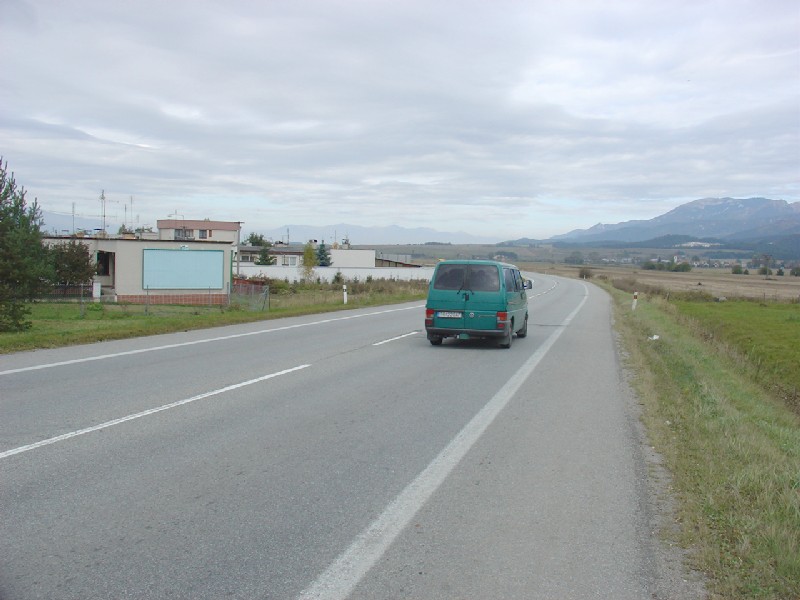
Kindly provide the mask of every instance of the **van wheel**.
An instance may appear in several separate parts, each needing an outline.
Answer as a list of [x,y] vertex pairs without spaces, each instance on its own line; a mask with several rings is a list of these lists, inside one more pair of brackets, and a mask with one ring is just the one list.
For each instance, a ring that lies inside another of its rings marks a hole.
[[430,344],[435,346],[440,345],[442,344],[443,338],[439,337],[431,337],[430,339],[429,337]]
[[502,348],[507,349],[511,347],[513,338],[513,321],[509,326],[507,335],[502,338],[499,346]]
[[517,333],[518,338],[522,338],[526,337],[527,333],[528,321],[528,316],[526,315],[524,320],[524,324],[522,328]]

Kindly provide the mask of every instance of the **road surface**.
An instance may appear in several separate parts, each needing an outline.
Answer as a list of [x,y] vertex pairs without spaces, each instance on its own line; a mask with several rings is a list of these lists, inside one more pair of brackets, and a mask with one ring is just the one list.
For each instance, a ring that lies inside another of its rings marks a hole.
[[533,274],[528,335],[504,351],[491,342],[449,340],[435,348],[425,340],[423,302],[318,315],[0,357],[0,600],[156,598],[328,599],[583,598],[643,599],[663,596],[681,582],[679,573],[666,571],[654,528],[657,522],[633,400],[622,374],[612,331],[609,297],[590,283]]

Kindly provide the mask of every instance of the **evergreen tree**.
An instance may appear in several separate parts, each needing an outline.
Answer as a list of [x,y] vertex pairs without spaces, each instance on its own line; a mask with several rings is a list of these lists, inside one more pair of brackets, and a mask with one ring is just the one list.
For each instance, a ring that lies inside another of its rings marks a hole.
[[53,275],[48,259],[48,252],[42,241],[41,227],[42,223],[41,212],[35,199],[31,206],[27,205],[24,188],[17,188],[13,173],[9,175],[7,171],[7,165],[0,157],[0,331],[20,331],[28,328],[32,325],[26,318],[30,313],[30,309],[25,302],[35,298],[46,289]]
[[54,266],[54,282],[63,285],[77,285],[89,283],[96,272],[95,261],[87,246],[75,240],[70,240],[68,244],[56,244],[51,250],[52,261]]
[[317,249],[316,256],[316,261],[317,265],[325,267],[332,265],[330,254],[323,241],[319,245]]
[[269,252],[272,246],[271,244],[267,242],[267,245],[262,247],[257,258],[255,262],[256,265],[274,265],[276,262],[276,257],[269,254]]

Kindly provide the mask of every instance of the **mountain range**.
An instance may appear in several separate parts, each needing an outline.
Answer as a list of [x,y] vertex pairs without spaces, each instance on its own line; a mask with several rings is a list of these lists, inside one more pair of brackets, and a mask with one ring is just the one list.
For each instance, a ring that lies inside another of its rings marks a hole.
[[365,227],[341,223],[336,225],[320,226],[286,225],[280,228],[260,232],[268,239],[276,241],[305,242],[309,240],[318,240],[330,245],[335,241],[341,243],[345,238],[355,245],[423,244],[435,242],[461,244],[494,244],[499,240],[495,237],[478,236],[464,232],[443,232],[428,228],[406,228],[395,225],[379,227]]
[[[628,244],[672,236],[720,241],[730,244],[741,243],[785,243],[788,239],[793,247],[799,244],[800,236],[800,202],[789,203],[785,201],[757,197],[744,199],[726,198],[707,198],[689,202],[651,220],[633,220],[615,224],[599,224],[587,229],[577,229],[561,235],[554,236],[549,240],[522,239],[500,243],[514,245],[549,242],[592,245],[613,243]],[[497,239],[460,232],[443,232],[428,228],[406,228],[394,225],[383,227],[366,227],[342,223],[326,226],[285,225],[279,228],[257,232],[274,241],[304,242],[313,239],[323,241],[329,244],[347,239],[354,245],[447,243],[462,244],[496,244]],[[43,210],[44,224],[43,230],[49,233],[64,233],[78,229],[98,230],[102,225],[98,219],[76,218]],[[118,224],[107,226],[106,231],[116,231]]]
[[565,234],[554,236],[552,240],[584,243],[613,241],[624,242],[640,242],[670,235],[690,236],[702,239],[711,238],[730,242],[761,240],[800,234],[800,202],[789,203],[783,200],[775,200],[757,197],[744,199],[724,198],[705,198],[686,203],[662,215],[649,220],[633,220],[615,224],[598,224],[588,229],[577,229]]

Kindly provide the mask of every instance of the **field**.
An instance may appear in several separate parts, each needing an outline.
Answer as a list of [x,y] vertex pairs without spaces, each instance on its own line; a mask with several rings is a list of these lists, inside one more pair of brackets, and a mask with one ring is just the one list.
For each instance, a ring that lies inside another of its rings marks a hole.
[[[729,270],[717,269],[698,269],[683,273],[645,270],[631,267],[599,267],[586,265],[593,277],[611,281],[620,280],[628,280],[641,293],[645,293],[649,290],[664,290],[674,292],[689,292],[707,295],[712,298],[741,299],[758,300],[764,302],[800,302],[800,277],[787,275],[766,277],[757,274],[741,275],[732,275]],[[582,267],[576,266],[541,263],[519,263],[525,270],[577,278]]]

